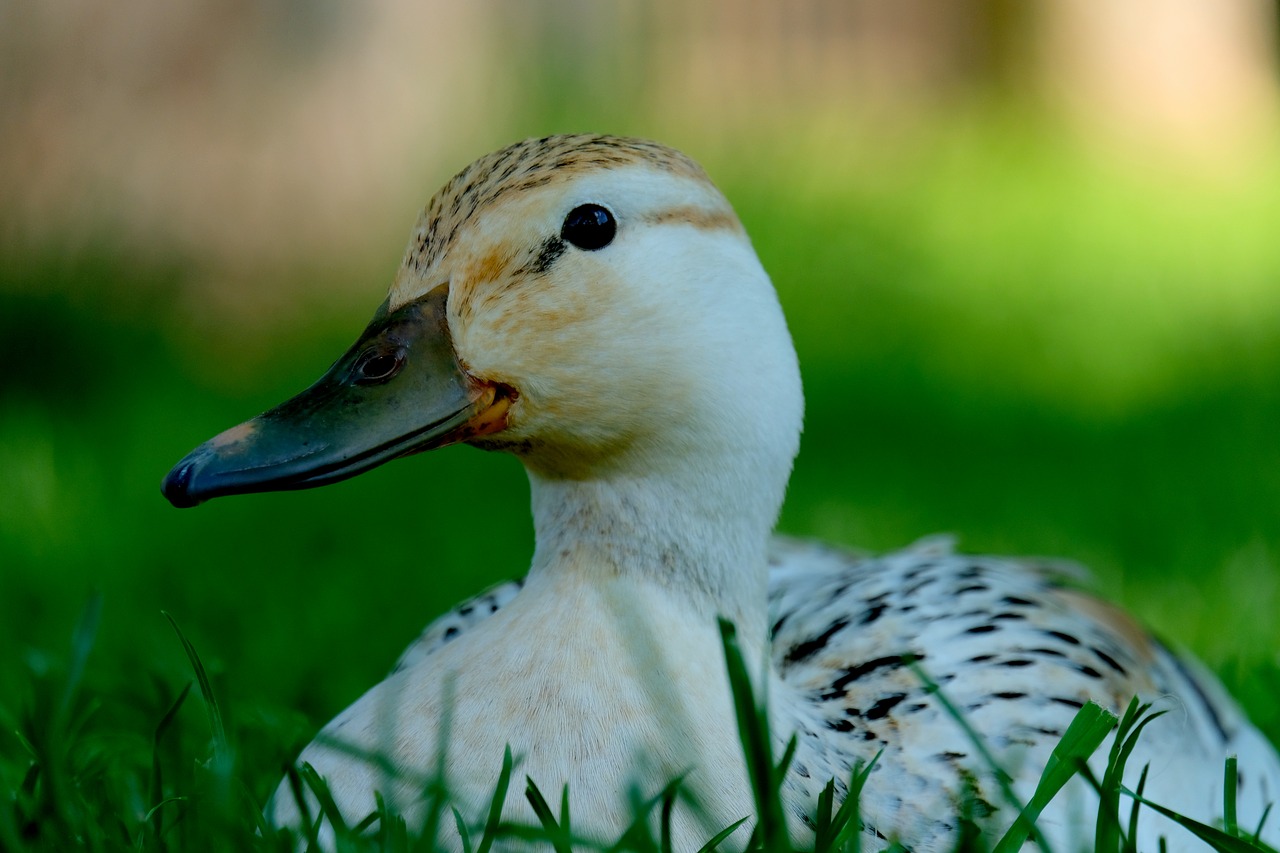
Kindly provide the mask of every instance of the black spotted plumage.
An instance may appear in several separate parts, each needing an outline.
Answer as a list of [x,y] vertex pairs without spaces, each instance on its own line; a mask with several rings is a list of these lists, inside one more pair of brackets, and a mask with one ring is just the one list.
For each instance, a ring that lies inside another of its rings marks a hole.
[[473,626],[483,621],[508,603],[518,594],[524,583],[524,579],[520,578],[495,585],[476,596],[461,603],[429,624],[414,642],[403,652],[391,671],[395,673],[414,666]]
[[[800,737],[795,755],[808,772],[787,777],[792,803],[814,802],[827,778],[848,779],[850,764],[880,756],[860,803],[867,825],[891,836],[902,832],[915,850],[951,849],[962,798],[975,796],[989,805],[992,826],[1008,825],[1013,814],[969,738],[929,693],[910,661],[937,683],[1012,772],[1025,801],[1053,747],[1082,705],[1091,700],[1119,713],[1134,695],[1175,711],[1149,726],[1142,748],[1146,757],[1179,754],[1163,771],[1165,794],[1174,797],[1187,791],[1172,768],[1183,758],[1217,769],[1228,752],[1252,750],[1267,784],[1247,793],[1259,815],[1262,801],[1280,797],[1280,779],[1273,754],[1212,677],[1141,632],[1123,614],[1073,589],[1080,570],[1056,564],[954,554],[944,540],[928,540],[912,548],[878,557],[855,555],[809,543],[777,540],[770,581],[773,657],[780,679],[795,691],[779,690],[777,733],[826,726],[842,737]],[[790,650],[809,647],[816,631],[873,600],[883,613],[874,623],[830,637],[818,653],[796,658]],[[1183,803],[1188,812],[1206,816],[1221,805],[1220,793],[1206,790],[1202,802]],[[1054,805],[1044,819],[1062,821],[1071,795],[1091,799],[1078,788]]]

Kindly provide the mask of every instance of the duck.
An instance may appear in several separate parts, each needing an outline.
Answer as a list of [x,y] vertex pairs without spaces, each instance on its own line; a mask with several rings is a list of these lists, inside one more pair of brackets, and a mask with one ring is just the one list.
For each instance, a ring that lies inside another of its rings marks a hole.
[[[1134,696],[1166,713],[1148,725],[1128,766],[1128,787],[1147,766],[1146,797],[1206,823],[1222,819],[1225,758],[1238,755],[1238,823],[1252,828],[1280,795],[1280,757],[1210,672],[1157,640],[1124,611],[1090,595],[1053,561],[964,554],[937,537],[877,556],[773,534],[801,436],[804,403],[798,360],[776,292],[732,206],[696,161],[661,143],[609,135],[573,134],[523,140],[477,160],[448,181],[422,211],[387,296],[356,343],[307,391],[199,445],[165,476],[161,492],[178,508],[234,494],[311,488],[353,477],[399,457],[461,443],[516,456],[528,473],[536,545],[527,576],[482,593],[429,624],[387,676],[326,725],[298,759],[314,767],[351,825],[373,811],[379,795],[411,819],[425,808],[420,779],[443,766],[458,814],[483,822],[508,747],[542,791],[566,791],[577,833],[612,840],[632,821],[634,795],[650,796],[678,777],[688,794],[672,811],[673,850],[693,850],[755,810],[726,670],[721,623],[732,623],[746,668],[768,705],[770,737],[778,751],[795,739],[781,794],[791,841],[811,845],[817,800],[829,780],[843,799],[854,769],[871,767],[859,803],[864,850],[903,846],[919,853],[954,849],[965,802],[981,830],[994,839],[1017,816],[1001,795],[995,772],[939,699],[943,693],[964,715],[1026,802],[1061,735],[1087,702],[1121,713]],[[1037,831],[1056,850],[1087,849],[1099,800],[1078,777],[1042,812]],[[1151,809],[1143,809],[1139,834],[1150,847],[1163,835],[1171,852],[1201,849],[1201,841]],[[299,826],[304,809],[284,781],[267,808],[275,825]],[[508,796],[503,818],[537,824],[528,802]],[[750,822],[723,841],[725,850],[746,845]],[[1100,775],[1107,744],[1092,759]],[[1280,841],[1273,820],[1262,838]]]

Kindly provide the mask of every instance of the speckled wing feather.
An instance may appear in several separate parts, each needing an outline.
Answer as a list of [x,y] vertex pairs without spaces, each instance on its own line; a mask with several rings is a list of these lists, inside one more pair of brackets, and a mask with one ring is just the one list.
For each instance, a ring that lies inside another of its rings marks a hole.
[[[1155,800],[1206,822],[1221,814],[1223,763],[1226,755],[1239,752],[1241,825],[1257,824],[1265,804],[1280,795],[1280,769],[1274,752],[1205,669],[1170,652],[1120,611],[1061,584],[1060,565],[954,554],[944,541],[934,540],[873,559],[807,543],[783,542],[772,554],[770,597],[775,671],[787,687],[776,692],[776,732],[798,731],[799,740],[786,797],[800,819],[828,779],[847,780],[852,766],[881,754],[860,803],[869,835],[901,838],[913,851],[951,850],[963,799],[969,798],[974,815],[993,828],[1007,826],[1015,815],[970,741],[907,664],[913,659],[960,709],[1013,777],[1020,798],[1028,799],[1052,749],[1081,706],[1090,699],[1118,713],[1135,695],[1171,712],[1149,725],[1130,764],[1126,782],[1133,787],[1144,763],[1152,763],[1146,794]],[[1094,797],[1078,779],[1046,812],[1040,824],[1060,850],[1084,850],[1092,846],[1081,830],[1092,825]],[[1140,832],[1144,847],[1155,847],[1156,833],[1168,835],[1172,851],[1192,842],[1189,834],[1149,811]]]
[[469,599],[429,623],[414,642],[402,653],[392,670],[393,674],[417,665],[442,647],[487,618],[514,599],[524,585],[524,578],[499,583]]

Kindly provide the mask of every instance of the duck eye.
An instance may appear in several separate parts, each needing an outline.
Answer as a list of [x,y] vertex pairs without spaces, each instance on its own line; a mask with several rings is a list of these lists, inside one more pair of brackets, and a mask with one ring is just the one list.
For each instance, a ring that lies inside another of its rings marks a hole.
[[562,239],[581,249],[591,251],[606,247],[613,239],[616,232],[616,222],[611,212],[602,206],[595,204],[586,204],[574,208],[566,217],[563,224],[561,234]]
[[401,348],[388,351],[372,350],[363,355],[357,364],[353,372],[353,381],[357,384],[366,385],[383,383],[394,377],[401,369],[405,361],[405,351]]

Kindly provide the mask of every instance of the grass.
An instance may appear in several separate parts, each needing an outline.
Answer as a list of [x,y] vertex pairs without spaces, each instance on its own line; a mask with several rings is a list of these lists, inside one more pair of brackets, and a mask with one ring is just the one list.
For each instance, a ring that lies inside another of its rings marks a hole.
[[[377,808],[354,825],[346,822],[321,776],[307,764],[283,768],[306,822],[299,828],[274,827],[263,818],[262,777],[273,769],[253,760],[253,746],[222,726],[223,713],[198,653],[174,622],[177,638],[189,660],[205,715],[181,714],[193,692],[188,682],[149,732],[132,744],[117,742],[120,733],[98,723],[101,698],[83,695],[83,681],[101,611],[100,600],[88,604],[75,630],[67,667],[34,680],[38,693],[18,720],[4,723],[24,751],[24,761],[5,760],[5,771],[24,764],[18,784],[6,784],[0,815],[0,843],[9,852],[74,849],[159,851],[246,850],[434,851],[445,833],[456,832],[466,853],[487,853],[516,838],[557,851],[623,851],[670,853],[672,806],[685,794],[677,778],[652,797],[635,801],[634,821],[612,841],[583,838],[574,832],[567,787],[562,789],[556,809],[531,777],[524,778],[524,795],[540,823],[514,824],[501,820],[502,805],[512,796],[518,761],[507,748],[488,810],[470,818],[452,806],[442,761],[423,785],[425,816],[412,826],[377,795]],[[979,832],[964,802],[957,804],[955,853],[1011,853],[1031,840],[1045,853],[1053,852],[1035,828],[1039,814],[1075,774],[1082,773],[1101,798],[1092,851],[1122,853],[1164,849],[1165,839],[1138,839],[1137,814],[1142,807],[1159,811],[1220,853],[1275,853],[1257,840],[1262,828],[1240,828],[1235,819],[1235,758],[1225,765],[1224,827],[1214,827],[1169,810],[1141,795],[1147,771],[1134,792],[1121,785],[1126,764],[1145,726],[1160,715],[1134,700],[1120,719],[1091,702],[1081,709],[1054,749],[1030,801],[1021,803],[1009,784],[1010,778],[938,685],[916,665],[917,676],[970,737],[1018,817],[994,840]],[[742,824],[752,825],[746,850],[767,853],[859,853],[864,841],[858,801],[876,762],[854,767],[843,803],[835,803],[835,779],[828,782],[815,805],[812,842],[793,848],[784,817],[782,785],[795,745],[795,737],[775,762],[764,704],[755,694],[731,624],[720,623],[728,677],[737,712],[739,733],[755,797],[753,811],[708,839],[700,851],[713,851],[732,836],[731,849],[740,849]],[[1086,762],[1113,730],[1116,734],[1101,781],[1095,778]],[[332,840],[325,843],[321,829],[327,824]],[[890,839],[888,850],[906,850]],[[149,739],[149,750],[132,748]]]

